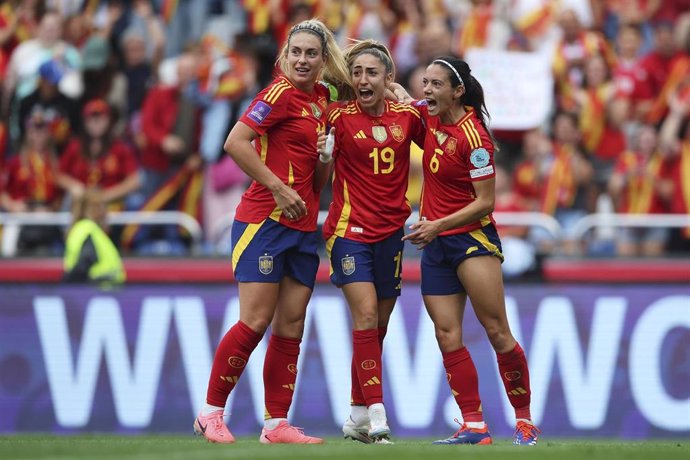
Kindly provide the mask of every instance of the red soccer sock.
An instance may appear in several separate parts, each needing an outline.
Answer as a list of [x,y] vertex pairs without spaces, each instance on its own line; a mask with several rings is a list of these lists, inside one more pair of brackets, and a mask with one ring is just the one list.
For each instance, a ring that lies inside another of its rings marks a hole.
[[263,375],[264,379],[265,402],[266,410],[265,418],[286,418],[293,398],[297,372],[297,364],[300,351],[301,339],[282,337],[271,335],[265,359]]
[[530,407],[531,395],[528,365],[524,352],[520,345],[516,344],[515,348],[510,352],[501,354],[497,354],[497,358],[500,375],[502,380],[510,402],[515,410],[516,418],[531,420]]
[[382,377],[381,354],[379,342],[379,333],[378,329],[368,329],[366,330],[357,330],[353,331],[353,360],[356,366],[358,381],[363,394],[366,406],[383,402],[382,389]]
[[237,383],[251,354],[261,340],[263,336],[250,328],[244,323],[239,320],[224,336],[216,349],[207,391],[207,404],[219,407],[224,407],[230,393]]
[[387,331],[387,327],[378,327],[378,340],[381,352],[382,354],[383,352],[383,344]]
[[[351,367],[351,405],[359,405],[363,406],[367,404],[360,384],[357,369],[358,367],[355,363],[354,352]],[[383,342],[387,332],[387,327],[378,327],[378,340],[382,355]]]
[[444,366],[446,370],[449,385],[453,395],[461,411],[464,422],[483,422],[483,416],[478,384],[478,376],[476,368],[469,352],[465,346],[460,349],[452,352],[442,353]]

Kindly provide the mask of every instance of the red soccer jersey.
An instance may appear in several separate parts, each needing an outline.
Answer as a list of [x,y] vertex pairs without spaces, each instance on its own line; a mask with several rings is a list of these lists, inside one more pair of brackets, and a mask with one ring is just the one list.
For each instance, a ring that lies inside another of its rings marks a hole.
[[[423,165],[424,184],[422,194],[420,213],[420,219],[435,220],[451,214],[469,205],[476,197],[472,182],[485,180],[495,177],[494,160],[494,148],[490,137],[471,108],[465,108],[469,111],[456,125],[442,125],[439,117],[429,116],[425,101],[420,101],[418,106],[427,126],[427,133],[424,146]],[[442,236],[472,231],[495,222],[490,214],[475,222],[442,232]]]
[[319,192],[315,191],[313,183],[315,166],[318,160],[317,143],[318,134],[325,131],[326,109],[329,93],[328,89],[320,84],[316,84],[312,93],[306,93],[294,87],[286,77],[280,75],[266,88],[257,95],[240,120],[256,132],[259,136],[254,142],[257,153],[266,166],[286,184],[293,188],[306,203],[308,214],[297,221],[291,221],[283,216],[270,191],[254,180],[244,195],[236,211],[236,220],[248,223],[257,223],[267,218],[271,218],[290,228],[305,231],[316,231],[319,206]]
[[386,107],[382,116],[371,116],[364,112],[356,101],[336,104],[329,112],[329,124],[335,128],[336,141],[334,150],[335,166],[333,185],[333,198],[323,230],[326,239],[334,235],[366,243],[381,241],[402,227],[412,210],[405,196],[408,180],[411,142],[423,143],[425,130],[418,110],[410,105],[386,101]]
[[10,158],[7,162],[1,189],[5,191],[12,199],[25,201],[29,204],[52,206],[59,197],[59,191],[56,179],[56,162],[53,156],[47,153],[32,152],[27,154],[19,154]]
[[70,176],[89,187],[96,186],[106,189],[116,185],[125,180],[128,176],[137,171],[137,163],[134,152],[128,145],[121,141],[115,141],[106,153],[92,162],[82,154],[81,140],[75,139],[68,144],[60,159],[60,171]]

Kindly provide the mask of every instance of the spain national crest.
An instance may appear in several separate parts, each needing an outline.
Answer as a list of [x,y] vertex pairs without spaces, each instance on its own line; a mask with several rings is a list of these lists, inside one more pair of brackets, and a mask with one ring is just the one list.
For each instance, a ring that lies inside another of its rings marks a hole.
[[457,146],[457,139],[453,137],[450,137],[447,144],[445,149],[446,151],[449,155],[453,155],[455,153]]
[[395,141],[400,142],[404,141],[404,135],[403,128],[399,125],[394,124],[389,127],[389,128],[393,137]]
[[355,272],[356,267],[355,266],[355,260],[353,256],[349,256],[341,259],[341,264],[344,275],[348,276]]
[[387,138],[387,133],[385,127],[381,126],[373,126],[372,129],[372,134],[375,140],[381,143],[385,142]]
[[259,269],[260,273],[266,275],[270,274],[273,270],[273,257],[268,255],[263,255],[265,256],[260,256],[258,261]]

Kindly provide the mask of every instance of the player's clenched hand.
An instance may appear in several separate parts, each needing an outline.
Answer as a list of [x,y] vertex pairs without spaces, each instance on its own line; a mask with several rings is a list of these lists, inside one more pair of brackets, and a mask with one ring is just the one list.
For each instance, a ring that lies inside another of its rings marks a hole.
[[441,227],[438,221],[422,220],[408,227],[413,231],[402,238],[403,241],[408,240],[420,249],[423,248],[436,238],[441,231]]
[[319,154],[319,160],[323,163],[329,163],[332,159],[333,152],[334,146],[334,142],[335,128],[331,128],[327,136],[326,137],[325,133],[320,133],[317,140],[317,151]]
[[272,193],[276,203],[286,217],[291,220],[296,220],[307,214],[306,204],[295,190],[286,185],[285,185]]

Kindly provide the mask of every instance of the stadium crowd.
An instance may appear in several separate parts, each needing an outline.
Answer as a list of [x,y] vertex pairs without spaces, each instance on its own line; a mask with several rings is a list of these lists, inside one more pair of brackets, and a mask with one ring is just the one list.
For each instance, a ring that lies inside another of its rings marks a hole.
[[[555,241],[533,227],[501,227],[501,234],[526,240],[541,253],[656,256],[690,249],[690,228],[625,228],[585,244],[569,232],[577,220],[593,212],[690,214],[690,0],[173,0],[7,0],[0,2],[0,80],[2,87],[0,130],[0,206],[5,213],[68,210],[72,201],[95,192],[110,210],[182,210],[198,219],[203,228],[209,254],[224,250],[225,227],[248,183],[247,177],[223,151],[223,140],[254,96],[275,76],[278,47],[292,24],[311,17],[320,17],[344,46],[352,39],[374,38],[390,47],[398,71],[397,78],[415,98],[422,98],[421,76],[431,57],[446,54],[462,56],[471,48],[531,52],[548,61],[553,71],[554,93],[551,115],[544,124],[525,131],[494,131],[501,148],[498,154],[496,211],[536,211],[555,217],[563,230],[563,240]],[[125,254],[186,254],[190,237],[176,225],[113,227],[111,236]],[[63,254],[64,229],[48,226],[24,226],[12,236],[6,227],[2,239],[12,241],[18,254]],[[412,170],[408,196],[414,207],[419,202],[421,169],[419,157]],[[331,195],[322,193],[321,209],[326,210]]]

